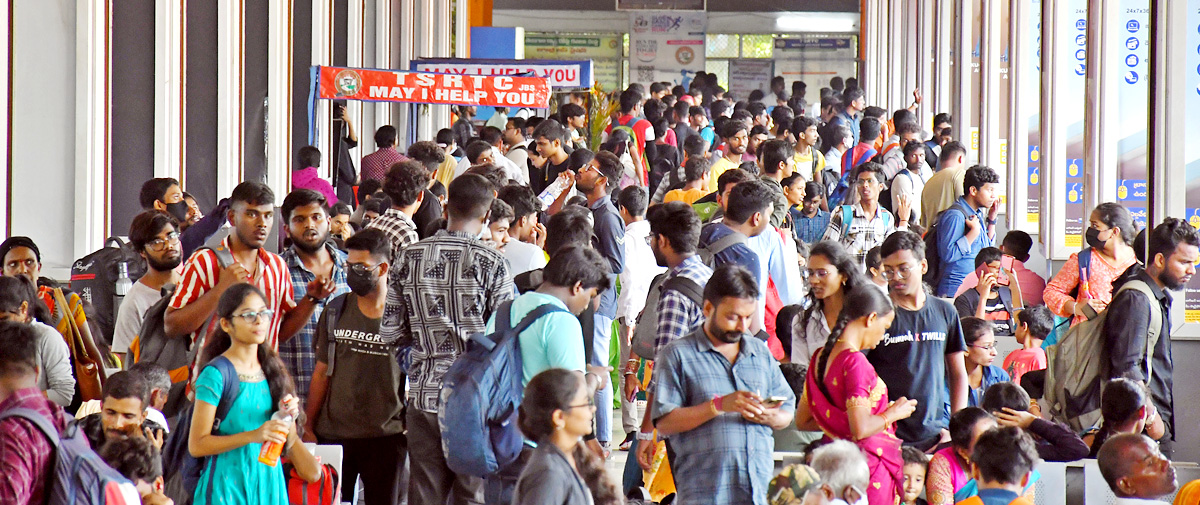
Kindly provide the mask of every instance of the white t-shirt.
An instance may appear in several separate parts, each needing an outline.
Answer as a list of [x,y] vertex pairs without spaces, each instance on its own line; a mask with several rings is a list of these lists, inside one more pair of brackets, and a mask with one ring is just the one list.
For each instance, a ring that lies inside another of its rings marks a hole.
[[510,240],[502,250],[504,257],[508,260],[510,267],[510,275],[515,276],[522,273],[537,269],[544,268],[547,263],[546,257],[542,249],[533,244],[517,240]]
[[112,352],[117,353],[127,353],[134,338],[137,334],[146,313],[152,305],[161,299],[161,292],[140,282],[135,282],[121,303],[115,323]]

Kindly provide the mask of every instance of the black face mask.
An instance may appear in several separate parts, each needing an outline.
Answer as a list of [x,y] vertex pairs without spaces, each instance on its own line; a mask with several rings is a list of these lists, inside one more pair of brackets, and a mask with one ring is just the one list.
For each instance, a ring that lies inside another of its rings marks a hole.
[[1105,241],[1101,241],[1099,238],[1100,231],[1090,226],[1085,233],[1085,239],[1087,244],[1094,249],[1103,249],[1105,245]]
[[360,274],[351,269],[347,269],[346,274],[346,282],[351,291],[356,295],[361,297],[369,294],[376,286],[378,282],[379,276],[373,272],[369,272]]
[[180,223],[186,222],[189,208],[185,200],[180,202],[165,204],[166,212],[176,219]]

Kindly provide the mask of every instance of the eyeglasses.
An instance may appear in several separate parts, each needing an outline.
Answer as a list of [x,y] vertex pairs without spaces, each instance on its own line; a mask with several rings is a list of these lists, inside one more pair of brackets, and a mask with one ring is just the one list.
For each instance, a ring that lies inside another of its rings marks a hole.
[[595,166],[591,164],[587,164],[583,166],[578,170],[578,174],[582,174],[589,171],[595,171],[599,172],[599,169]]
[[897,280],[906,279],[910,277],[914,269],[909,265],[905,265],[898,268],[893,269],[885,266],[883,272],[883,277],[887,280]]
[[359,275],[365,275],[379,268],[380,265],[370,266],[364,264],[352,263],[347,265],[348,270],[353,273]]
[[987,346],[981,346],[973,344],[969,344],[970,347],[972,347],[980,349],[986,351],[991,351],[996,349],[996,345],[993,341],[993,343]]
[[253,323],[260,319],[264,318],[268,320],[274,315],[274,311],[270,309],[264,309],[257,312],[248,311],[240,314],[236,314],[231,317],[243,319],[242,320],[247,323]]
[[585,404],[573,405],[567,406],[567,410],[578,408],[594,407],[596,406],[594,396],[589,396],[587,401]]
[[835,274],[836,272],[828,270],[808,269],[807,274],[810,279],[817,280],[821,280],[825,278]]
[[161,252],[166,248],[168,244],[178,244],[180,241],[180,236],[178,232],[171,232],[164,238],[158,238],[147,243],[147,247],[156,252]]

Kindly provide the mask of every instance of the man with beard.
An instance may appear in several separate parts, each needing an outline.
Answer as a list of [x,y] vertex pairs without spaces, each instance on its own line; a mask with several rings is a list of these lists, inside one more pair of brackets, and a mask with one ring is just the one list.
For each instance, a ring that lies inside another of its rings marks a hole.
[[130,289],[122,301],[115,321],[112,352],[123,360],[140,328],[146,312],[162,297],[161,291],[164,286],[177,284],[179,279],[177,268],[182,263],[181,244],[176,220],[171,216],[158,210],[148,210],[136,215],[130,226],[129,237],[132,246],[146,261],[148,268],[146,272]]
[[659,432],[669,437],[668,454],[677,489],[677,501],[690,504],[764,504],[768,482],[772,475],[773,430],[782,429],[792,422],[796,399],[765,343],[749,334],[757,307],[759,291],[754,274],[740,266],[727,264],[717,268],[704,289],[704,324],[686,337],[669,344],[656,355],[654,398],[649,411]]
[[[1148,260],[1144,269],[1135,264],[1113,283],[1114,296],[1107,309],[1110,313],[1122,316],[1107,318],[1103,330],[1109,355],[1109,378],[1126,378],[1143,383],[1149,389],[1154,407],[1162,418],[1167,430],[1166,435],[1160,442],[1162,452],[1169,457],[1175,434],[1173,404],[1173,363],[1170,334],[1171,326],[1170,316],[1173,299],[1167,291],[1181,291],[1195,274],[1195,265],[1200,258],[1200,237],[1195,229],[1182,219],[1167,218],[1149,234]],[[1157,340],[1149,350],[1147,344],[1152,304],[1161,312],[1161,324]]]
[[[289,270],[294,293],[293,299],[299,302],[306,297],[308,284],[318,278],[330,279],[334,287],[329,299],[348,291],[345,269],[347,253],[337,249],[329,239],[331,227],[326,198],[314,190],[300,189],[292,192],[284,199],[280,211],[285,220],[291,246],[281,255]],[[309,320],[294,337],[279,344],[279,355],[293,379],[301,406],[305,404],[316,358],[313,343],[317,323],[326,304],[323,299],[316,301]]]
[[141,375],[127,371],[123,371],[113,374],[104,384],[101,411],[80,418],[80,426],[92,447],[97,449],[103,446],[107,441],[127,437],[146,437],[159,449],[163,443],[163,426],[153,421],[148,421],[146,415],[149,404],[150,388]]
[[[580,168],[576,180],[576,189],[584,195],[592,212],[595,247],[608,262],[611,269],[609,275],[609,286],[616,286],[617,275],[623,272],[625,267],[625,226],[610,196],[611,192],[617,189],[622,170],[622,163],[614,154],[602,150],[587,164]],[[592,362],[594,366],[607,366],[613,321],[616,317],[617,307],[615,290],[604,290],[600,297],[600,302],[595,314]],[[597,392],[597,440],[607,451],[611,436],[611,422],[613,406],[612,395],[613,390],[606,374],[601,377],[602,388]]]
[[742,157],[745,153],[749,138],[747,125],[743,122],[728,120],[720,124],[719,135],[727,147],[721,157],[715,160],[710,168],[709,184],[708,189],[712,191],[719,191],[718,178],[726,171],[733,168],[738,168],[742,162]]
[[209,249],[200,250],[188,260],[178,287],[172,297],[164,318],[164,331],[169,336],[179,336],[191,333],[193,345],[204,345],[204,341],[216,324],[212,320],[205,328],[205,324],[214,313],[221,295],[230,287],[239,283],[252,283],[266,294],[266,303],[271,313],[266,343],[276,350],[280,341],[289,339],[308,323],[319,302],[327,298],[336,288],[330,277],[319,276],[308,283],[303,299],[297,302],[293,299],[293,286],[287,265],[280,256],[263,249],[274,222],[274,193],[265,183],[243,182],[233,189],[226,218],[232,227],[230,235],[217,245],[234,258],[231,264],[222,267],[216,251]]

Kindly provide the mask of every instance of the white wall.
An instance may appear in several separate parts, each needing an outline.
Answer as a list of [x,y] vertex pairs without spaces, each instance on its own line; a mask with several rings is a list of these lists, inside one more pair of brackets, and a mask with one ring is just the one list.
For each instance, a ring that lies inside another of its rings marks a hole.
[[14,1],[13,23],[12,154],[12,235],[28,235],[38,244],[43,256],[44,274],[59,279],[67,279],[74,252],[74,232],[75,86],[76,2],[71,0]]
[[[709,12],[706,30],[710,33],[759,33],[828,32],[841,31],[855,34],[858,30],[859,16],[858,12],[809,12],[799,13],[777,12],[751,12],[745,13],[723,12]],[[629,30],[629,13],[620,11],[577,11],[513,10],[496,9],[493,13],[493,25],[500,27],[523,27],[527,31],[562,32],[625,32]],[[784,24],[780,25],[778,19],[785,19]]]

